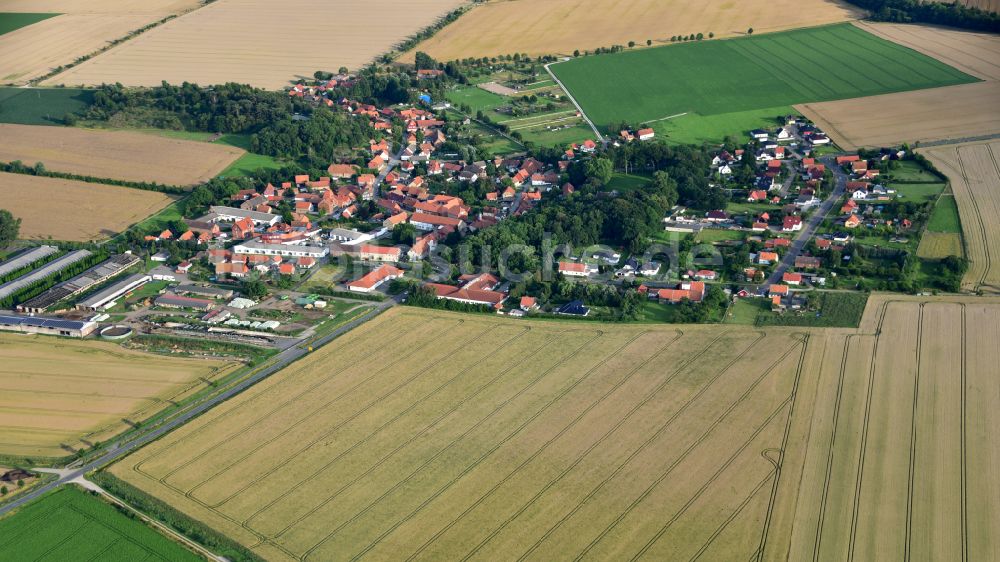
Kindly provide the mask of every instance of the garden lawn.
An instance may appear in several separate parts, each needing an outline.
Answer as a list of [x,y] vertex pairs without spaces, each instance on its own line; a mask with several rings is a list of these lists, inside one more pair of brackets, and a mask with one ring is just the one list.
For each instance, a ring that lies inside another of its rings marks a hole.
[[22,13],[0,12],[0,35],[2,35],[33,24],[58,15],[57,13]]
[[640,190],[648,186],[651,182],[651,178],[645,175],[618,173],[614,173],[612,178],[604,188],[604,191],[616,191],[624,193]]
[[955,233],[961,233],[961,222],[954,196],[950,195],[944,195],[939,200],[935,207],[927,226],[927,230],[932,232]]
[[492,116],[492,110],[509,103],[507,99],[502,96],[487,91],[475,86],[469,86],[450,90],[445,95],[446,99],[456,106],[464,104],[469,106],[474,113],[480,110]]
[[179,562],[196,562],[203,559],[136,520],[126,516],[110,505],[73,486],[65,486],[26,506],[13,515],[0,521],[0,559],[11,562],[42,560],[167,560]]
[[945,187],[945,183],[893,183],[892,187],[897,190],[897,201],[906,202],[920,202],[925,203],[934,199],[942,193]]
[[[840,24],[742,38],[696,42],[604,55],[577,58],[551,67],[591,119],[601,128],[622,120],[634,123],[650,122],[685,112],[708,116],[765,110],[802,103],[843,99],[975,82],[977,79],[918,52],[875,36],[850,24]],[[696,123],[685,134],[707,136]],[[871,66],[871,61],[885,61],[889,63]],[[723,127],[727,121],[721,120],[712,127]]]

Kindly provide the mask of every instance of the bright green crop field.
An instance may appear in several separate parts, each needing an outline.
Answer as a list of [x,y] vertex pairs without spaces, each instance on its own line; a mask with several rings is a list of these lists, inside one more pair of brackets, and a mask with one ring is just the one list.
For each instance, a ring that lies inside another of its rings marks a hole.
[[57,13],[22,13],[0,12],[0,35],[19,29],[58,15]]
[[[621,121],[651,124],[669,135],[672,127],[665,118],[686,113],[680,135],[700,140],[698,117],[705,117],[706,132],[711,135],[727,131],[709,118],[725,114],[751,115],[766,109],[761,119],[774,110],[800,103],[828,101],[974,82],[978,80],[918,52],[872,35],[848,23],[726,40],[712,40],[579,58],[550,66],[599,128]],[[756,120],[747,119],[745,125],[751,129]]]
[[136,520],[125,516],[110,505],[74,487],[64,487],[20,509],[13,515],[0,521],[0,560],[11,562],[43,560],[69,560],[198,562],[201,558]]
[[93,102],[95,90],[67,88],[29,88],[1,87],[0,92],[0,123],[10,123],[30,125],[64,125],[64,118],[67,114],[80,112],[90,106]]

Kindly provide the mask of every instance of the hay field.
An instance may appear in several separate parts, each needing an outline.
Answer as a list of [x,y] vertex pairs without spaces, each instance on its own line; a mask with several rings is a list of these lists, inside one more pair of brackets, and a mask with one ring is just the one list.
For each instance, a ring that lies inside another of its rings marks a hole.
[[597,2],[586,0],[506,0],[490,2],[475,8],[403,57],[403,61],[412,62],[415,51],[424,51],[441,60],[523,53],[531,55],[566,54],[635,41],[643,47],[650,38],[656,44],[668,42],[671,36],[714,32],[717,38],[743,34],[750,26],[758,33],[833,23],[862,17],[862,12],[844,3],[826,0],[750,0],[739,2],[716,0],[695,3],[688,0],[604,0]]
[[783,443],[807,338],[791,329],[769,330],[619,326],[585,323],[535,322],[395,308],[112,467],[111,472],[228,535],[270,560],[422,559],[512,559],[521,554],[533,560],[551,560],[579,554],[590,559],[623,559],[636,554],[652,559],[687,559],[701,551],[710,559],[745,560],[755,551],[774,483],[776,455]]
[[116,186],[18,174],[0,173],[0,191],[4,196],[1,205],[21,220],[20,237],[27,239],[48,239],[72,241],[88,241],[104,239],[121,231],[162,209],[172,202],[172,198],[160,193]]
[[935,166],[949,177],[959,210],[967,257],[970,261],[970,267],[963,281],[963,289],[991,293],[1000,293],[1000,159],[1000,141],[986,142],[929,148],[920,150]]
[[917,251],[918,257],[929,259],[941,259],[950,256],[964,256],[964,253],[961,234],[955,233],[935,232],[925,231],[922,236]]
[[464,0],[389,0],[376,4],[346,0],[289,0],[278,3],[271,0],[219,0],[167,23],[48,80],[46,84],[91,85],[118,81],[131,86],[153,86],[165,81],[176,84],[186,81],[208,85],[232,81],[277,90],[302,77],[310,78],[317,69],[335,71],[342,65],[356,70],[417,31],[430,25],[446,13],[462,4]]
[[143,420],[166,406],[168,401],[180,398],[233,368],[233,363],[167,357],[126,350],[115,344],[3,333],[0,337],[0,354],[4,359],[0,364],[0,455],[60,457],[85,444],[105,440],[128,428],[127,423]]
[[1000,438],[995,431],[1000,423],[1000,395],[995,384],[996,364],[1000,359],[995,342],[1000,335],[1000,299],[879,297],[870,299],[862,331],[831,336],[807,358],[806,368],[812,376],[802,378],[770,524],[765,530],[762,560],[1000,560],[1000,545],[994,537],[1000,521],[994,500],[1000,492]]
[[843,149],[852,150],[864,146],[886,146],[905,142],[961,139],[1000,133],[1000,36],[989,34],[918,25],[875,23],[855,23],[861,29],[929,56],[984,81],[979,83],[854,99],[800,105],[795,108],[824,128]]
[[21,84],[47,73],[55,67],[71,63],[77,58],[97,51],[113,40],[125,37],[131,32],[168,16],[197,8],[200,4],[200,0],[87,0],[0,0],[0,12],[33,12],[56,13],[60,15],[0,36],[0,83]]
[[220,144],[212,144],[127,131],[110,131],[8,124],[0,124],[0,161],[8,162],[18,160],[30,165],[40,161],[50,170],[112,179],[142,182],[155,182],[168,185],[187,186],[211,179],[245,153],[242,149]]

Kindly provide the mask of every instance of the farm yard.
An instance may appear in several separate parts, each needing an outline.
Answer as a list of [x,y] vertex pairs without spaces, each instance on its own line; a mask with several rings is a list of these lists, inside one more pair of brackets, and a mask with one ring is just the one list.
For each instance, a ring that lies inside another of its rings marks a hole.
[[928,26],[878,23],[858,23],[859,27],[881,37],[920,52],[985,81],[978,83],[853,99],[800,105],[795,108],[822,128],[846,151],[865,146],[876,147],[908,142],[972,138],[1000,133],[1000,81],[1000,36]]
[[[112,467],[111,473],[230,536],[269,560],[344,560],[364,555],[376,559],[509,558],[518,554],[543,561],[578,553],[594,559],[619,559],[636,554],[655,559],[676,559],[704,552],[709,559],[745,559],[756,550],[774,480],[774,457],[765,452],[781,446],[806,345],[803,335],[786,329],[768,330],[655,327],[608,327],[586,323],[512,322],[500,319],[395,308]],[[418,355],[399,354],[402,349],[423,349]],[[393,336],[393,347],[377,344]]]
[[814,375],[801,380],[770,524],[766,529],[762,560],[881,560],[905,558],[927,560],[996,560],[1000,555],[994,532],[1000,523],[993,499],[1000,490],[1000,443],[993,428],[1000,422],[1000,395],[995,390],[996,338],[1000,337],[1000,303],[997,299],[917,298],[882,295],[871,299],[859,333],[833,333],[808,356],[804,369]]
[[[670,117],[685,114],[708,116],[751,111],[800,103],[850,98],[975,82],[977,79],[934,59],[866,32],[849,23],[823,27],[783,32],[745,38],[700,42],[607,55],[577,58],[551,67],[594,122],[604,128],[616,122],[650,123],[655,129]],[[846,61],[874,60],[894,60],[895,64],[879,67],[877,75],[863,81],[855,80]],[[801,49],[807,43],[815,48]]]
[[[120,82],[128,86],[155,86],[164,81],[177,84],[187,81],[205,85],[229,82],[246,83],[267,89],[279,89],[299,78],[311,78],[316,70],[336,71],[341,65],[356,70],[390,49],[402,39],[430,25],[446,13],[462,4],[461,0],[393,0],[381,3],[377,12],[369,4],[343,0],[293,0],[277,3],[266,0],[218,0],[139,36],[48,80],[46,84],[85,85]],[[309,40],[294,40],[284,33],[275,33],[274,25],[278,20],[286,30],[294,30],[295,36]],[[402,14],[407,14],[390,23],[381,18],[381,13]]]
[[167,185],[188,186],[209,180],[243,155],[244,151],[234,147],[124,131],[110,131],[7,124],[0,124],[0,161],[8,162],[19,160],[28,165],[40,162],[49,170],[103,178],[141,182],[154,182]]
[[0,334],[0,349],[4,358],[0,375],[0,454],[27,457],[64,457],[77,448],[111,437],[164,408],[170,400],[176,400],[230,371],[235,363],[167,357],[126,350],[112,343],[79,341],[33,336]]
[[739,35],[752,26],[758,33],[832,23],[860,18],[862,12],[842,2],[827,0],[750,0],[738,3],[715,0],[705,3],[695,3],[685,0],[616,0],[597,2],[582,0],[510,0],[489,2],[475,8],[405,55],[402,60],[412,62],[415,51],[423,51],[440,60],[452,60],[470,57],[494,56],[518,53],[531,55],[564,54],[633,42],[645,46],[648,39],[655,44],[668,43],[671,34],[714,33],[716,37]]
[[1000,207],[1000,166],[998,162],[1000,151],[1000,140],[987,143],[976,143],[937,147],[920,150],[935,166],[949,177],[958,212],[961,218],[961,231],[965,243],[966,257],[970,260],[969,269],[963,281],[963,289],[995,294],[1000,292]]
[[49,239],[82,242],[107,238],[142,220],[169,205],[173,199],[161,193],[109,185],[20,174],[0,173],[0,183],[4,194],[3,207],[22,220],[20,234],[24,239]]
[[27,506],[13,516],[0,520],[0,558],[13,562],[45,559],[62,560],[165,560],[180,562],[197,562],[202,558],[157,533],[140,522],[121,513],[114,507],[75,487],[64,487]]
[[57,67],[69,64],[80,58],[98,51],[112,41],[124,38],[132,32],[172,15],[195,9],[202,3],[198,0],[160,0],[140,1],[92,0],[85,2],[69,0],[0,0],[0,13],[50,13],[54,16],[0,35],[0,84],[22,84],[46,74]]

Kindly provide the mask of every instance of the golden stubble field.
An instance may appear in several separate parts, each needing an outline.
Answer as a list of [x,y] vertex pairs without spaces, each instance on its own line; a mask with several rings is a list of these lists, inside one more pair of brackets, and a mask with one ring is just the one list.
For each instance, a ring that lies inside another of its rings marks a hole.
[[967,257],[970,261],[969,270],[963,280],[963,289],[995,294],[1000,293],[1000,141],[993,141],[936,147],[919,150],[940,170],[948,176],[958,205]]
[[799,330],[704,326],[638,326],[510,320],[407,309],[394,309],[112,467],[111,473],[223,532],[269,560],[557,560],[871,560],[892,558],[993,560],[1000,555],[992,535],[1000,519],[991,502],[1000,492],[1000,398],[995,379],[1000,299],[878,296],[871,299],[861,329]]
[[125,37],[131,32],[173,14],[179,14],[196,8],[202,3],[198,0],[0,0],[0,12],[56,13],[60,15],[0,36],[0,83],[22,83],[45,74],[56,67],[70,63],[79,57],[92,53],[104,47],[111,41]]
[[795,108],[819,125],[846,151],[865,146],[887,146],[904,142],[961,139],[1000,133],[1000,36],[928,26],[880,23],[855,23],[862,29],[918,51],[983,80],[978,83],[845,100],[800,105]]
[[717,38],[743,34],[752,26],[757,33],[832,23],[863,17],[861,12],[845,3],[831,0],[711,0],[700,2],[685,0],[533,0],[497,0],[478,6],[404,56],[403,60],[412,62],[415,51],[423,51],[440,60],[522,53],[530,55],[565,54],[618,44],[626,45],[630,40],[644,46],[650,38],[654,44],[668,42],[671,36],[713,32]]
[[280,89],[299,77],[310,78],[316,70],[336,71],[341,66],[358,69],[406,38],[462,4],[463,0],[392,0],[374,3],[345,0],[219,0],[167,23],[48,80],[46,84],[89,85],[118,82],[132,86],[154,86],[166,81],[176,84],[186,81],[207,85],[233,81],[271,89]]
[[169,401],[179,399],[232,369],[234,364],[216,361],[167,357],[126,350],[115,344],[3,333],[0,337],[0,420],[0,454],[19,456],[63,457],[79,447],[109,438],[128,428],[128,424],[143,420],[167,406]]
[[45,177],[0,172],[0,191],[3,195],[2,207],[21,219],[20,237],[27,239],[48,239],[72,241],[88,241],[104,239],[123,230],[162,209],[174,200],[170,197],[161,193],[116,186]]
[[224,145],[177,139],[135,132],[94,130],[68,127],[58,127],[6,124],[0,124],[0,161],[8,162],[18,160],[30,165],[40,161],[50,170],[112,179],[142,182],[155,182],[169,185],[188,186],[211,179],[245,153],[242,149]]

